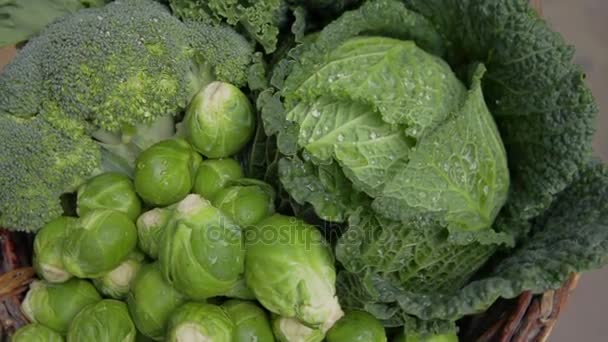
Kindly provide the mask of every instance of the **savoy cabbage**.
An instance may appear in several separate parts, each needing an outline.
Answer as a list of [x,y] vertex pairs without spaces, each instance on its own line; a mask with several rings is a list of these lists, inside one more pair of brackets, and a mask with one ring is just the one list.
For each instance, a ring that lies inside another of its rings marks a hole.
[[[604,166],[592,160],[591,141],[597,108],[579,67],[572,63],[573,51],[523,0],[492,1],[452,0],[380,0],[364,2],[360,7],[346,11],[317,32],[310,32],[275,65],[269,86],[257,99],[265,132],[257,132],[258,158],[267,158],[267,166],[274,169],[293,209],[309,215],[310,209],[339,235],[335,239],[335,253],[340,265],[339,296],[345,308],[363,308],[383,320],[386,326],[414,325],[417,330],[444,330],[462,316],[484,311],[499,297],[511,298],[529,290],[536,293],[559,287],[571,273],[605,264],[608,251],[608,210],[603,204],[608,194],[608,177]],[[265,170],[267,179],[276,174]],[[267,153],[276,146],[277,154]]]

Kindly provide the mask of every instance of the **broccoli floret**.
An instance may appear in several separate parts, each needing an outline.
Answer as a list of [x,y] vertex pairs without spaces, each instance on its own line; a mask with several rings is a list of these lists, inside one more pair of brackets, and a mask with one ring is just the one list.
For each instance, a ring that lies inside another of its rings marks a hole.
[[66,135],[38,116],[31,118],[20,118],[8,115],[0,115],[0,191],[0,226],[20,230],[37,230],[47,222],[63,213],[60,197],[63,193],[73,191],[81,182],[94,173],[100,162],[100,149],[87,135],[81,135],[74,131]]
[[4,228],[36,231],[52,218],[62,213],[59,196],[74,189],[86,179],[100,172],[115,171],[132,174],[135,159],[143,149],[174,134],[173,117],[183,110],[200,88],[217,79],[241,86],[246,83],[254,49],[247,40],[228,27],[198,23],[185,23],[172,16],[166,7],[151,0],[119,0],[101,8],[85,9],[56,21],[28,43],[0,76],[0,217],[0,226]]
[[242,86],[246,80],[246,70],[251,60],[252,48],[247,41],[229,28],[196,23],[185,24],[172,16],[165,6],[150,0],[125,0],[112,3],[102,8],[86,9],[56,21],[28,43],[16,59],[0,77],[0,110],[17,116],[31,116],[44,113],[46,107],[57,107],[65,114],[110,131],[115,131],[126,125],[149,122],[160,116],[177,113],[185,107],[200,85],[216,78]]
[[37,114],[40,110],[41,101],[44,96],[42,90],[42,86],[44,74],[41,70],[41,66],[37,63],[38,57],[36,53],[32,52],[26,47],[20,52],[15,60],[4,68],[0,74],[0,113],[9,113],[16,116],[25,117],[29,117]]

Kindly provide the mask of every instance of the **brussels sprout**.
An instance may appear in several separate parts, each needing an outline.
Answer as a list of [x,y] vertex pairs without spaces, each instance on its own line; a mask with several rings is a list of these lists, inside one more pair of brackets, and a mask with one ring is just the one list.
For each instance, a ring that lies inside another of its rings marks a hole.
[[235,342],[246,341],[269,342],[273,342],[274,340],[272,329],[266,312],[252,302],[237,300],[230,300],[221,305],[228,313],[235,325],[235,328],[233,340]]
[[150,257],[154,259],[158,259],[158,254],[159,244],[164,230],[172,214],[172,207],[167,207],[165,208],[156,208],[141,214],[136,223],[138,236],[138,245],[140,249]]
[[92,284],[87,281],[78,279],[70,279],[64,283],[58,284],[54,284],[43,281],[34,281],[31,285],[21,306],[22,311],[31,322],[40,323],[62,334],[66,332],[70,323],[76,314],[82,310],[87,305],[98,302],[102,299]]
[[261,181],[250,179],[242,179],[236,182],[240,184],[232,186],[219,190],[212,201],[212,204],[221,210],[241,227],[246,227],[255,224],[274,213],[274,191],[271,186]]
[[386,333],[382,324],[376,317],[364,311],[349,311],[327,332],[327,342],[386,342],[387,338]]
[[125,175],[115,172],[111,172],[102,174],[90,179],[78,189],[77,196],[77,212],[79,216],[83,216],[90,211],[96,209],[113,209],[124,213],[133,221],[138,217],[141,212],[141,202],[135,191],[132,181]]
[[207,201],[200,196],[192,193],[178,204],[169,223],[164,232],[159,252],[159,260],[164,278],[178,290],[193,299],[203,299],[224,294],[231,289],[244,269],[244,249],[242,243],[242,237],[240,228]]
[[137,334],[135,340],[137,342],[150,342],[155,341],[155,340],[145,335],[138,331],[137,330]]
[[193,150],[189,143],[182,139],[174,139],[159,142],[143,152],[137,159],[134,181],[136,191],[145,202],[157,206],[166,206],[177,202],[184,198],[192,189],[196,172],[202,160],[201,156]]
[[133,251],[130,256],[117,267],[99,278],[93,279],[93,283],[100,293],[108,297],[116,299],[124,299],[129,292],[131,283],[137,274],[145,257],[140,251]]
[[63,244],[67,234],[70,225],[75,223],[76,219],[71,217],[62,216],[48,223],[36,234],[33,247],[34,251],[33,256],[33,265],[38,275],[42,278],[50,282],[57,283],[65,282],[73,276],[65,269],[62,258],[63,248]]
[[93,341],[100,342],[134,342],[136,337],[136,329],[130,317],[125,303],[111,299],[107,299],[87,306],[78,313],[70,325],[67,335],[67,342]]
[[221,158],[231,156],[243,148],[253,135],[255,124],[253,109],[246,95],[236,87],[230,84],[222,82],[212,82],[199,92],[190,103],[184,122],[188,137],[195,149],[208,158]]
[[70,231],[64,243],[63,261],[66,269],[72,274],[81,278],[96,278],[112,270],[121,264],[135,248],[137,243],[137,232],[134,222],[125,214],[118,211],[106,209],[96,209],[89,212],[79,219]]
[[321,330],[311,328],[303,324],[299,321],[297,319],[277,316],[273,320],[273,329],[275,337],[281,342],[319,342],[323,340],[325,335]]
[[199,194],[205,198],[211,200],[219,190],[226,186],[229,181],[235,180],[244,177],[242,168],[236,160],[232,159],[213,159],[203,161],[197,171],[193,192]]
[[319,231],[314,227],[294,218],[276,214],[247,229],[246,246],[245,276],[247,284],[264,307],[274,313],[287,318],[294,318],[309,326],[327,331],[343,314],[335,294],[335,284],[336,276],[333,259],[329,247]]
[[187,341],[202,341],[225,342],[232,342],[235,326],[225,310],[218,306],[209,304],[189,302],[176,309],[169,319],[167,342]]
[[457,334],[451,334],[431,335],[421,336],[418,334],[408,334],[407,336],[403,333],[401,333],[391,341],[396,342],[458,342],[459,340]]
[[166,325],[170,315],[175,309],[186,301],[186,297],[172,287],[163,279],[159,269],[158,263],[154,263],[143,266],[133,282],[127,300],[129,311],[138,330],[146,336],[159,341],[165,337]]
[[53,330],[42,325],[34,323],[26,325],[20,328],[15,332],[11,338],[11,342],[63,342],[64,340],[62,336],[58,333]]
[[245,281],[244,275],[241,275],[228,291],[222,295],[231,298],[235,298],[247,300],[256,300],[255,296],[251,290],[247,285]]

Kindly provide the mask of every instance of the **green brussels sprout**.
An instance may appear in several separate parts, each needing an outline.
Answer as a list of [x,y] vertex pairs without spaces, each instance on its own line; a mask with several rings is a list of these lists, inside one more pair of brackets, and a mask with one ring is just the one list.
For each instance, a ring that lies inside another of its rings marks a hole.
[[225,342],[232,342],[235,327],[234,324],[225,310],[218,306],[210,304],[189,302],[176,309],[169,319],[167,342],[188,341],[202,341]]
[[410,334],[406,335],[402,332],[393,339],[391,340],[394,342],[458,342],[459,340],[457,335],[452,333],[447,334],[435,335],[428,335],[422,336],[418,334]]
[[38,275],[43,279],[49,282],[56,283],[65,282],[73,276],[65,269],[62,257],[63,249],[63,244],[66,237],[69,226],[75,223],[76,218],[63,216],[53,220],[44,226],[35,236],[33,247],[33,265]]
[[135,248],[137,243],[137,231],[134,223],[125,213],[108,209],[96,209],[89,212],[79,219],[70,231],[64,243],[63,262],[66,269],[72,274],[81,278],[97,278],[119,266]]
[[164,232],[159,252],[159,260],[164,278],[178,290],[193,299],[198,300],[224,294],[233,287],[244,270],[244,251],[241,231],[239,227],[201,196],[192,193],[178,204],[169,223]]
[[296,319],[278,316],[273,318],[272,328],[273,327],[274,334],[279,342],[319,342],[323,340],[325,335],[321,330],[308,327]]
[[230,300],[221,305],[228,313],[235,325],[233,341],[235,342],[246,341],[269,342],[274,342],[274,338],[271,326],[266,312],[257,305],[252,302],[237,300]]
[[235,180],[244,177],[242,168],[236,160],[228,158],[229,159],[212,159],[203,161],[197,171],[194,185],[193,192],[199,194],[210,201],[219,190],[226,186],[229,181]]
[[179,306],[186,302],[186,297],[169,285],[162,277],[158,263],[154,263],[143,266],[134,280],[132,284],[130,293],[127,297],[127,302],[130,314],[138,330],[144,335],[152,339],[159,341],[163,339],[165,335],[167,322],[171,313]]
[[245,281],[244,275],[241,275],[228,291],[222,295],[226,296],[225,297],[242,299],[247,300],[256,300],[255,296],[251,290],[247,285]]
[[164,208],[156,208],[144,213],[138,218],[136,223],[138,236],[138,245],[140,249],[150,257],[154,259],[158,259],[159,244],[161,240],[163,232],[172,214],[172,207],[168,207]]
[[126,175],[115,172],[109,172],[97,176],[89,180],[78,189],[77,196],[77,212],[79,216],[83,216],[90,211],[96,209],[113,209],[124,213],[133,221],[138,217],[142,210],[141,202],[135,191],[133,183]]
[[382,324],[376,317],[364,311],[349,311],[328,331],[326,336],[327,342],[386,342],[387,338],[386,333]]
[[184,121],[187,135],[194,148],[208,158],[219,158],[228,157],[236,153],[248,143],[254,133],[255,123],[253,109],[246,95],[236,87],[228,83],[216,81],[211,83],[204,88],[195,96],[190,104]]
[[33,323],[24,326],[20,328],[15,332],[11,338],[11,342],[63,342],[64,340],[62,336],[58,333],[51,329],[40,324]]
[[245,240],[246,246],[245,276],[247,284],[264,307],[274,313],[287,318],[294,318],[309,326],[326,332],[343,314],[337,299],[335,286],[336,276],[333,258],[328,245],[319,231],[314,227],[296,218],[275,214],[248,229]]
[[93,283],[100,293],[108,297],[115,299],[124,299],[129,292],[131,284],[140,269],[145,257],[140,251],[133,251],[128,258],[117,267],[99,278],[93,279]]
[[102,299],[92,284],[87,281],[73,278],[63,283],[57,284],[50,283],[43,281],[34,281],[31,285],[22,303],[21,308],[24,314],[31,322],[40,323],[62,334],[65,334],[73,318],[87,305],[98,302]]
[[120,301],[110,299],[106,299],[93,304],[89,305],[82,309],[76,316],[70,325],[67,335],[67,342],[95,341],[96,342],[134,342],[136,337],[136,329],[129,315],[126,304]]
[[239,185],[230,186],[219,190],[212,200],[212,204],[221,210],[241,227],[247,227],[255,224],[274,213],[274,189],[269,185],[261,181],[252,179],[241,179],[235,182]]
[[148,149],[141,153],[136,162],[136,167],[134,181],[136,191],[146,203],[156,206],[166,206],[177,202],[184,198],[192,189],[196,172],[202,160],[201,156],[193,150],[189,143],[182,139],[173,139],[171,140],[165,140],[155,144]]

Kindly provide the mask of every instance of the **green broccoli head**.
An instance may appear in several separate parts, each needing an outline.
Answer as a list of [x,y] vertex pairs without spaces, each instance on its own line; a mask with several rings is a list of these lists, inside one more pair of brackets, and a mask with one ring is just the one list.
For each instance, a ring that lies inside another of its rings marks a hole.
[[100,157],[99,147],[87,136],[79,134],[74,130],[67,134],[55,128],[39,116],[31,118],[20,118],[8,115],[0,115],[0,189],[0,227],[22,230],[37,230],[47,222],[63,213],[60,197],[63,193],[72,191],[97,168]]
[[112,3],[102,8],[86,9],[61,19],[48,26],[40,35],[30,41],[17,58],[0,77],[0,110],[17,116],[31,116],[39,114],[49,107],[58,108],[67,115],[110,131],[116,131],[124,126],[150,122],[160,116],[176,113],[183,109],[200,86],[216,78],[240,85],[245,82],[247,69],[253,50],[246,40],[228,28],[191,23],[186,24],[173,17],[166,7],[151,0],[125,0]]
[[240,87],[246,83],[254,49],[247,40],[228,27],[191,22],[185,23],[172,16],[167,8],[153,0],[119,0],[101,8],[85,9],[56,21],[29,42],[0,75],[0,185],[3,189],[0,198],[0,227],[12,229],[36,231],[52,218],[62,213],[60,195],[75,189],[83,181],[99,172],[118,171],[130,174],[136,157],[146,147],[173,134],[173,117],[184,109],[200,88],[215,80],[227,81]]

